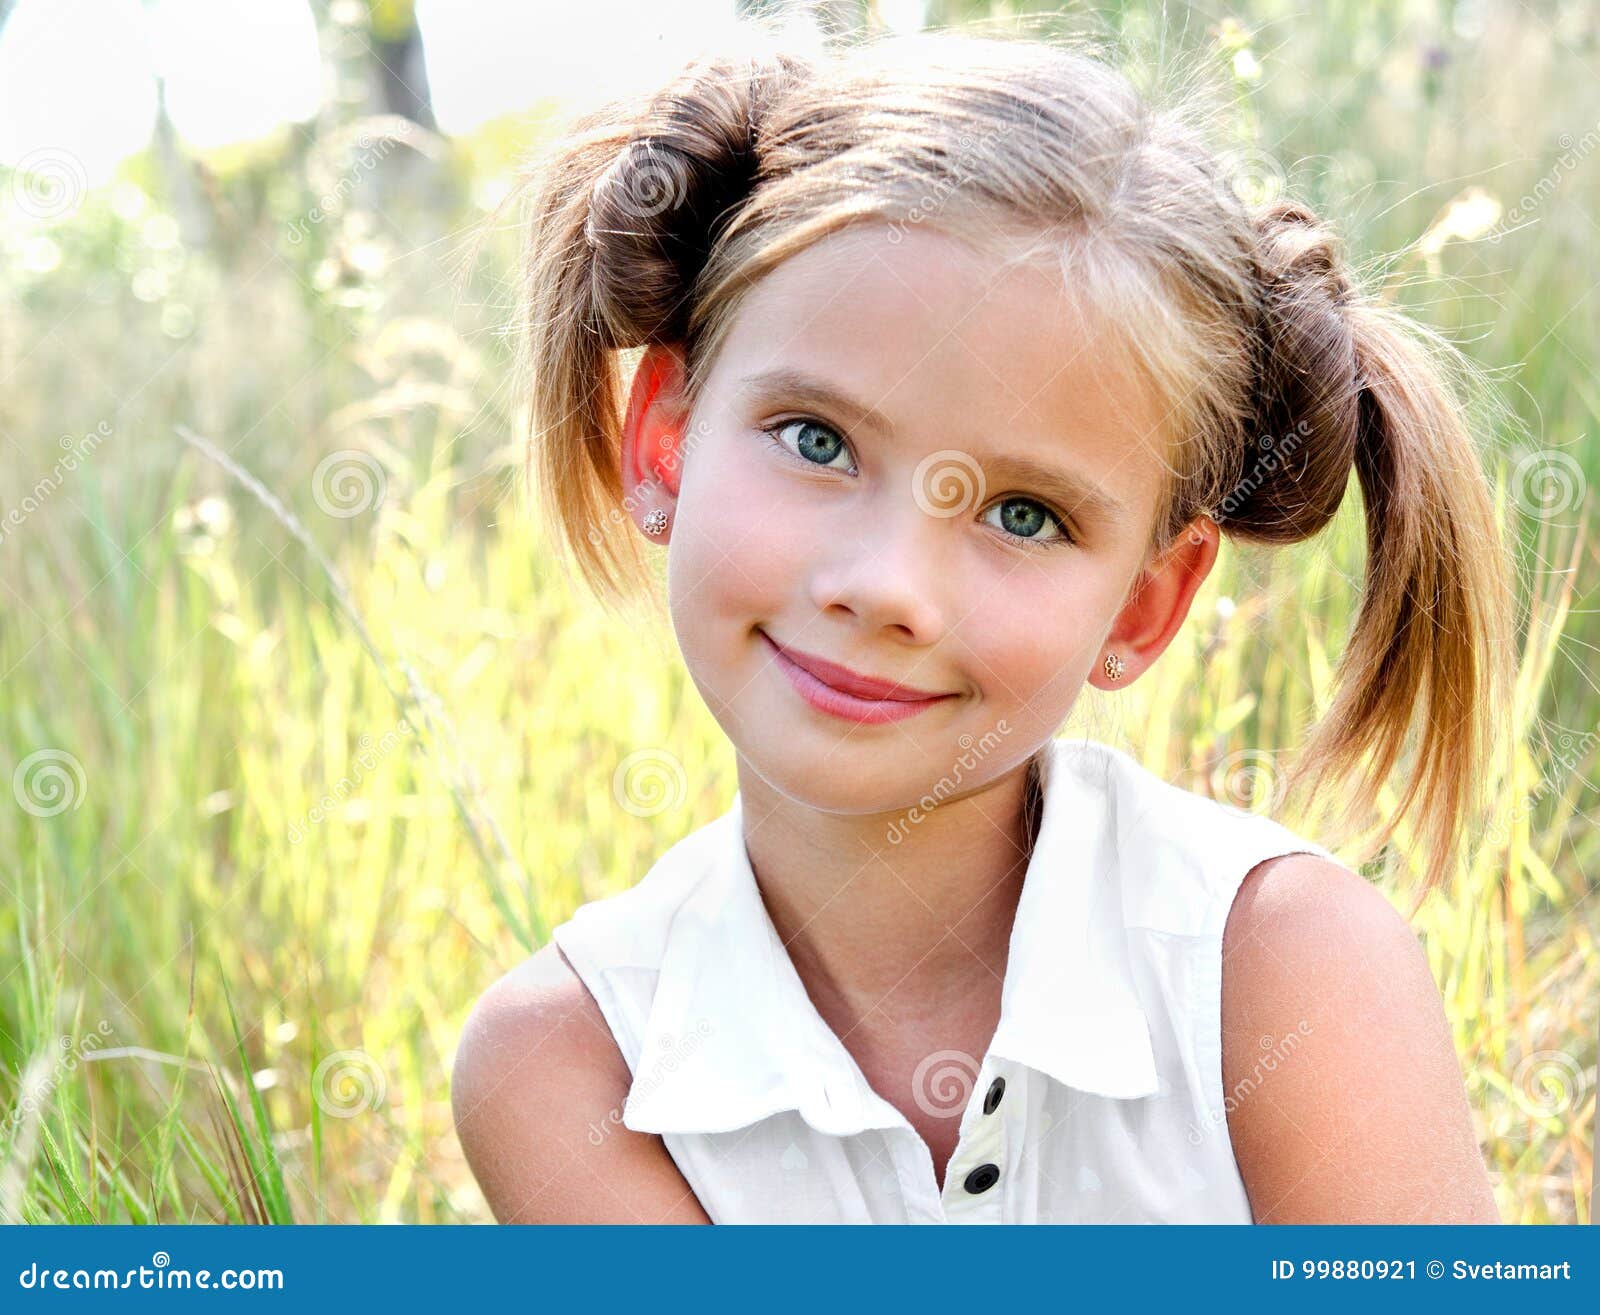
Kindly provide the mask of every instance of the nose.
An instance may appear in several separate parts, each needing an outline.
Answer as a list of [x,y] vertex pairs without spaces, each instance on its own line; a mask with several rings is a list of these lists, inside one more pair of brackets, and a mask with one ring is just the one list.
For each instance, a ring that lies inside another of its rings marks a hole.
[[821,614],[849,618],[873,632],[883,631],[905,644],[928,645],[942,638],[949,626],[946,600],[954,563],[948,560],[954,526],[924,512],[910,495],[894,499],[884,498],[865,508],[858,503],[853,525],[819,545],[809,583],[812,602]]

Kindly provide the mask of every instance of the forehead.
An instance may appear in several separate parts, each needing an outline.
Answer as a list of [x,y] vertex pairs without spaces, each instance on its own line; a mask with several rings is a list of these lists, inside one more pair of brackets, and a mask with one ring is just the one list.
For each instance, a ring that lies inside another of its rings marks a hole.
[[751,375],[782,368],[820,377],[889,420],[909,456],[950,447],[977,457],[1017,455],[1052,461],[1093,480],[1139,511],[1147,531],[1168,464],[1165,412],[1154,389],[1130,364],[1084,297],[1072,295],[1060,267],[1058,247],[1005,245],[983,252],[925,226],[897,231],[882,224],[860,224],[835,233],[781,264],[745,294],[707,383],[714,390],[731,390]]

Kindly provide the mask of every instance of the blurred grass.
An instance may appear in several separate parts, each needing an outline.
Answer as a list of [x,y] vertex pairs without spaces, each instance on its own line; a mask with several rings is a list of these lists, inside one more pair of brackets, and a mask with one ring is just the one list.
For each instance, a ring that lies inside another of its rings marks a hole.
[[[735,786],[731,754],[657,621],[608,619],[573,590],[512,495],[521,409],[505,338],[518,233],[510,215],[478,230],[540,119],[508,120],[424,158],[403,144],[376,170],[360,169],[360,124],[332,108],[319,126],[196,163],[190,178],[147,156],[69,217],[0,219],[0,511],[27,508],[22,524],[0,522],[0,760],[17,802],[0,821],[0,1218],[42,1221],[450,1221],[488,1218],[451,1133],[447,1073],[460,1024],[479,991],[584,900],[627,887],[671,841],[718,815]],[[1600,163],[1581,149],[1600,117],[1600,19],[1579,4],[1341,3],[1307,14],[1264,2],[1218,12],[1186,32],[1234,72],[1241,146],[1281,161],[1286,184],[1339,219],[1358,259],[1389,251],[1392,292],[1498,373],[1512,415],[1499,431],[1497,473],[1519,527],[1528,586],[1515,752],[1495,781],[1507,809],[1467,870],[1416,914],[1462,1055],[1474,1114],[1506,1220],[1587,1222],[1594,1120],[1600,912],[1593,895],[1596,722],[1593,507],[1600,315],[1594,251]],[[1315,715],[1360,594],[1359,498],[1353,494],[1328,536],[1290,551],[1224,554],[1178,639],[1148,677],[1113,700],[1085,691],[1082,719],[1171,779],[1316,833],[1316,815],[1283,813],[1276,764]],[[1529,222],[1494,241],[1450,236],[1450,206],[1477,187],[1508,209],[1539,189]],[[276,510],[177,433],[181,426],[216,445],[282,503]],[[361,177],[339,214],[306,223],[329,178]],[[1136,39],[1151,27],[1142,5],[1102,9]],[[1399,902],[1410,874],[1369,865]]]

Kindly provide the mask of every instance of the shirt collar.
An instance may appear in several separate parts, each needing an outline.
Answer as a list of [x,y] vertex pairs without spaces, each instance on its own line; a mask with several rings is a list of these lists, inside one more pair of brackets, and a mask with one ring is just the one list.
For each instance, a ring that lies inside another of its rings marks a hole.
[[[817,1012],[763,904],[744,843],[739,794],[727,812],[704,829],[699,842],[661,859],[702,863],[706,871],[673,915],[623,1117],[625,1127],[648,1132],[725,1132],[792,1109],[820,1132],[839,1136],[903,1123],[902,1114],[872,1090],[853,1058]],[[1147,1020],[1134,984],[1118,877],[1117,823],[1110,764],[1094,742],[1051,739],[1042,753],[1043,811],[1011,934],[1000,1016],[989,1053],[1027,1066],[1077,1090],[1125,1100],[1153,1094],[1158,1086]]]

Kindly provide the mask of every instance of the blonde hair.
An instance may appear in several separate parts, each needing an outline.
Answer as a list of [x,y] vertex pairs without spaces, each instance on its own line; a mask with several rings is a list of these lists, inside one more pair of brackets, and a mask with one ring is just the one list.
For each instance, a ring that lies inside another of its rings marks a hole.
[[1156,107],[1105,61],[1057,43],[938,32],[803,55],[777,48],[694,59],[664,88],[584,114],[556,142],[533,174],[522,324],[533,396],[527,461],[547,510],[596,595],[615,602],[649,579],[639,542],[616,510],[631,496],[620,469],[625,353],[655,343],[684,350],[692,404],[745,292],[784,260],[853,223],[927,224],[977,244],[1000,234],[1039,234],[1167,403],[1172,460],[1149,550],[1160,551],[1203,512],[1238,542],[1290,544],[1317,534],[1336,516],[1354,468],[1366,506],[1367,568],[1361,607],[1336,674],[1336,695],[1296,762],[1292,785],[1338,783],[1344,820],[1368,814],[1401,755],[1419,702],[1424,707],[1414,769],[1379,844],[1407,818],[1429,851],[1426,888],[1447,876],[1466,820],[1475,813],[1512,675],[1514,572],[1455,383],[1460,353],[1355,283],[1333,230],[1304,205],[1283,200],[1252,210],[1235,195],[1222,160],[1184,108]]

